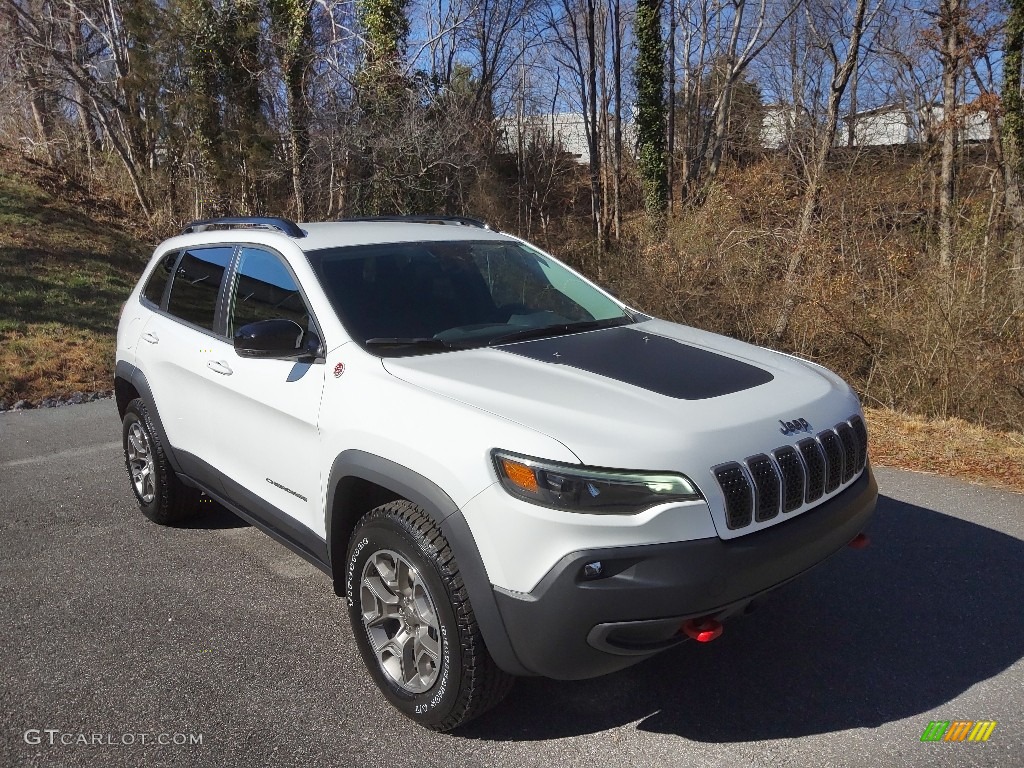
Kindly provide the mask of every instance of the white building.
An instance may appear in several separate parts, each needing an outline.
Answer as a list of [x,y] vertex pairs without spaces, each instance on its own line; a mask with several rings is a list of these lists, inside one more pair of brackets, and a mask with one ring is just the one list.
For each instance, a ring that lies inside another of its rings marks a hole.
[[[988,110],[979,110],[966,114],[961,120],[959,141],[970,143],[975,142],[991,140],[991,119]],[[920,123],[922,130],[922,138],[926,135],[925,131],[931,131],[937,136],[941,130],[944,113],[942,104],[920,109]]]
[[770,149],[781,149],[788,145],[792,139],[797,126],[797,118],[803,111],[794,106],[782,104],[769,104],[764,106],[761,131],[761,142],[763,147]]
[[583,113],[557,113],[544,115],[515,115],[499,119],[499,128],[501,132],[501,147],[508,152],[517,152],[521,142],[527,145],[534,141],[542,141],[560,145],[563,150],[581,164],[589,164],[590,158],[585,119]]
[[[846,146],[851,124],[853,129],[855,146],[881,146],[904,145],[926,141],[941,134],[944,112],[942,105],[930,105],[915,109],[899,105],[888,105],[859,113],[846,117],[836,144]],[[991,138],[990,114],[985,109],[967,114],[960,125],[960,140],[966,142],[986,141]]]
[[[854,147],[907,145],[924,142],[941,134],[944,108],[940,105],[926,106],[918,109],[892,104],[846,116],[839,125],[835,146],[847,146],[851,125],[854,132]],[[806,113],[796,107],[780,104],[765,105],[761,133],[761,145],[768,149],[780,149],[789,144],[798,128],[805,127]],[[990,114],[984,110],[970,112],[962,119],[960,140],[967,143],[986,141],[991,138]]]
[[[538,115],[514,115],[501,118],[497,122],[500,133],[500,146],[504,152],[514,153],[519,150],[520,140],[527,146],[532,141],[539,140],[556,144],[580,165],[589,165],[590,155],[587,139],[585,116],[581,113],[557,113]],[[637,138],[635,121],[624,115],[621,127],[624,152],[632,152],[636,146]],[[610,147],[614,124],[614,115],[606,114],[604,125],[600,126],[602,145]]]

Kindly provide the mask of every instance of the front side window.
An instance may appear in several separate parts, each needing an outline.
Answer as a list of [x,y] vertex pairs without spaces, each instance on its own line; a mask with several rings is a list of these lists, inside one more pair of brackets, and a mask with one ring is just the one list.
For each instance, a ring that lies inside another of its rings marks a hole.
[[208,330],[213,330],[216,316],[216,304],[224,274],[232,256],[233,247],[191,248],[183,254],[173,278],[167,308],[170,314]]
[[244,247],[241,252],[229,319],[228,336],[232,336],[236,330],[247,324],[261,320],[282,318],[292,320],[300,325],[305,333],[309,328],[309,314],[294,278],[277,255],[260,249]]
[[616,302],[555,261],[519,243],[503,241],[439,241],[339,247],[308,253],[308,258],[338,314],[355,341],[380,354],[401,354],[503,343],[508,341],[633,322]]

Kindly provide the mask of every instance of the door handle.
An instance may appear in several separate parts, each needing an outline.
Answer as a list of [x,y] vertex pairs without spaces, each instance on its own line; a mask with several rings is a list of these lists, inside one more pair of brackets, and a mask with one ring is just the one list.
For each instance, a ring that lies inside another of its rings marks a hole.
[[141,338],[145,341],[151,344],[159,344],[159,339],[157,335],[151,332],[146,332],[142,334]]
[[217,373],[223,375],[232,375],[233,371],[225,361],[209,360],[207,363],[207,367]]

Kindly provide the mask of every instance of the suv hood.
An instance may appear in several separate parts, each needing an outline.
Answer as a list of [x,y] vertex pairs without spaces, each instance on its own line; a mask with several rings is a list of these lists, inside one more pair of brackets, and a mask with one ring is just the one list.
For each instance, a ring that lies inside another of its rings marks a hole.
[[[843,381],[820,366],[718,335],[657,319],[638,324],[472,350],[382,360],[386,370],[401,380],[527,426],[562,442],[586,465],[634,469],[683,471],[696,480],[714,465],[774,449],[806,437],[806,431],[787,435],[781,422],[803,419],[812,434],[860,412],[857,398]],[[490,446],[514,450],[517,446]]]

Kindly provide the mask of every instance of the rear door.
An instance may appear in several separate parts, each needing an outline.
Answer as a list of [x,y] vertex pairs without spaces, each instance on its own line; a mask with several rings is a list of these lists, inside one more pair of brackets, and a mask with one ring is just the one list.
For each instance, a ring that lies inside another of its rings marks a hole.
[[[167,290],[174,272],[174,268],[180,255],[180,251],[173,250],[162,255],[148,275],[137,302],[128,301],[122,310],[117,332],[117,359],[136,366],[136,349],[142,341],[142,336],[155,313],[162,311]],[[146,344],[143,353],[150,352]]]
[[147,377],[169,441],[185,473],[218,487],[208,467],[215,454],[212,444],[220,438],[209,430],[212,396],[216,388],[210,365],[215,347],[224,342],[216,329],[223,313],[221,292],[234,250],[233,245],[186,249],[178,258],[162,301],[164,307],[154,312],[145,326],[137,346],[137,363]]

